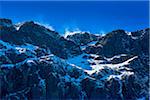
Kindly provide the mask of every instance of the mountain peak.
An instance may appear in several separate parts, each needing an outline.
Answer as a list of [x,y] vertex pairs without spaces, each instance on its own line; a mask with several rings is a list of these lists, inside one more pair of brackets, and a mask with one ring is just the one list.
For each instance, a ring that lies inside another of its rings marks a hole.
[[74,32],[72,35],[72,33],[67,35],[67,37],[66,38],[72,41],[73,41],[78,45],[85,45],[91,42],[91,41],[95,41],[98,40],[98,39],[100,36],[95,35],[88,32]]
[[[148,97],[148,90],[149,52],[148,44],[149,36],[149,29],[142,30],[134,32],[127,32],[123,30],[116,30],[109,33],[104,36],[97,35],[86,32],[76,31],[69,34],[66,38],[62,36],[58,33],[50,30],[41,24],[32,21],[28,21],[23,23],[13,25],[11,21],[12,20],[2,19],[0,21],[1,25],[3,25],[0,29],[0,73],[1,83],[0,87],[2,92],[2,100],[13,99],[15,98],[20,99],[44,99],[61,99],[59,98],[68,99],[101,99],[106,100],[110,99],[117,100],[128,100],[132,99],[135,100],[141,97]],[[10,25],[13,27],[8,27]]]
[[12,21],[9,19],[4,18],[0,18],[0,26],[7,26],[8,27],[12,25]]

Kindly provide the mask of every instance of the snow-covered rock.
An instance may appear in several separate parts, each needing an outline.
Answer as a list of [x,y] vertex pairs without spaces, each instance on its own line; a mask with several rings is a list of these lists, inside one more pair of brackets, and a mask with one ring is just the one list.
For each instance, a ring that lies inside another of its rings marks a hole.
[[33,21],[27,22],[22,23],[17,26],[13,25],[11,21],[6,19],[0,19],[0,78],[1,82],[0,87],[1,91],[0,92],[1,96],[0,99],[4,99],[31,100],[67,99],[80,99],[113,100],[137,100],[141,98],[148,99],[149,75],[149,50],[148,46],[149,34],[149,29],[133,32],[127,32],[123,30],[117,30],[109,33],[104,36],[98,36],[88,33],[77,33],[71,34],[64,38],[56,32],[51,30],[40,24],[34,23]]

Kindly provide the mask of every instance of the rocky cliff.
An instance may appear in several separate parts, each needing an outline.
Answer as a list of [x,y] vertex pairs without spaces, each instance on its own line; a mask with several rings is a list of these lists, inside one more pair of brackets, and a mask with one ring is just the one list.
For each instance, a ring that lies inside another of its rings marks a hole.
[[105,100],[127,100],[148,99],[149,91],[149,38],[150,28],[146,29],[140,30],[133,32],[129,32],[122,30],[116,30],[106,34],[105,36],[96,35],[86,32],[82,32],[71,34],[65,37],[56,32],[36,23],[32,21],[25,22],[21,24],[17,25],[13,24],[11,20],[7,19],[0,19],[0,91],[0,95],[2,100],[35,100],[74,99]]

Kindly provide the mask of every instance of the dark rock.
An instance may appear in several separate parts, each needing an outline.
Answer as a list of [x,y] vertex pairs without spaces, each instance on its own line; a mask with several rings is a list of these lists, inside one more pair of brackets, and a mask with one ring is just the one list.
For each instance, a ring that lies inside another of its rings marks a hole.
[[[16,26],[12,24],[11,20],[4,19],[0,19],[0,50],[0,90],[0,99],[5,100],[11,99],[14,100],[39,99],[43,100],[58,99],[83,99],[96,100],[100,99],[105,100],[132,100],[144,97],[148,98],[149,92],[148,88],[149,86],[149,47],[148,49],[149,41],[149,29],[133,32],[129,34],[123,30],[119,30],[113,31],[102,37],[90,34],[91,33],[77,33],[73,35],[70,35],[66,38],[63,37],[56,32],[49,29],[41,25],[37,24],[32,21],[23,23],[17,31]],[[72,65],[65,59],[82,54],[84,51],[85,55],[81,57],[85,60],[80,62],[82,64],[86,64],[85,61],[90,62],[89,60],[93,61],[92,65],[98,65],[98,61],[100,60],[100,64],[107,64],[101,69],[96,69],[96,72],[89,75],[87,71]],[[116,64],[121,63],[135,56],[138,57],[131,61],[130,60],[129,64],[122,66],[117,66],[113,68],[106,65],[109,64]],[[15,47],[21,47],[28,44],[25,43],[28,43],[37,47],[35,50],[31,50],[27,49],[19,50]],[[128,56],[115,57],[115,55],[125,54]],[[84,45],[85,49],[81,51],[80,47]],[[106,59],[110,57],[114,57],[111,61],[108,59]],[[118,79],[115,75],[121,75]],[[88,43],[94,43],[96,44],[91,45]],[[93,56],[92,54],[95,54],[99,56]],[[110,75],[114,75],[111,79]],[[127,76],[125,73],[122,72],[127,72]]]
[[97,86],[93,92],[91,92],[91,99],[96,100],[100,99],[103,100],[108,100],[107,95],[108,93],[105,88],[101,87],[103,88],[98,87]]
[[[3,41],[19,45],[22,44],[28,43],[39,46],[39,47],[44,48],[49,48],[52,53],[62,58],[66,58],[65,59],[71,56],[73,56],[81,54],[83,52],[79,49],[81,48],[74,43],[74,42],[67,40],[62,37],[56,32],[52,31],[48,29],[43,26],[36,24],[32,21],[28,22],[26,22],[22,25],[18,31],[14,30],[16,29],[2,27],[2,30],[0,30],[1,32],[0,31],[1,38]],[[16,37],[17,35],[17,39]]]
[[68,35],[67,38],[67,39],[71,40],[76,43],[76,44],[82,46],[80,45],[85,45],[91,42],[91,41],[95,41],[99,39],[98,38],[96,35],[85,32],[83,33],[76,33],[72,35]]
[[122,88],[122,92],[125,100],[126,99],[134,99],[138,98],[141,88],[140,84],[139,84],[134,81],[135,79],[135,77],[134,76],[131,76],[127,79],[129,80],[125,80],[127,81],[123,83]]
[[121,63],[128,60],[129,59],[133,57],[132,55],[128,55],[126,56],[122,56],[119,58],[115,58],[112,60],[111,61],[112,64],[116,64]]
[[0,66],[2,64],[11,64],[13,62],[5,55],[0,55],[0,60],[1,58],[0,62]]
[[106,87],[108,90],[109,95],[109,99],[114,100],[114,99],[119,100],[117,99],[122,100],[123,100],[122,93],[122,89],[121,91],[122,87],[122,84],[120,80],[118,79],[113,78],[111,79],[106,83]]
[[38,85],[39,82],[38,75],[35,73],[31,74],[29,74],[28,77],[27,83],[29,87],[32,87]]
[[81,72],[79,69],[75,68],[74,67],[71,71],[71,72],[68,73],[70,76],[75,78],[76,79],[83,74]]
[[90,78],[86,78],[82,80],[81,83],[82,89],[85,91],[88,98],[91,98],[91,94],[94,90],[96,85],[96,81]]
[[8,26],[12,25],[12,21],[10,19],[0,18],[0,26]]
[[105,60],[103,56],[99,55],[101,56],[99,56],[93,59],[96,60]]
[[56,73],[50,73],[48,78],[47,76],[46,83],[46,98],[49,99],[58,99],[59,95],[59,93],[57,85],[59,81],[58,77],[54,74]]
[[[14,49],[9,49],[11,50],[7,50],[5,53],[5,56],[8,57],[9,60],[14,64],[25,60],[26,58],[31,57],[31,56],[24,53],[18,54],[16,50]],[[14,58],[15,58],[15,59],[14,60]]]
[[83,51],[86,52],[88,54],[100,54],[98,53],[102,50],[102,46],[98,45],[100,46],[91,46],[85,47],[87,48]]
[[13,69],[12,67],[12,71],[11,69],[8,74],[6,76],[8,83],[7,82],[8,86],[7,88],[9,92],[15,92],[22,89],[24,87],[23,84],[24,79],[23,81],[23,75],[20,70],[14,67]]

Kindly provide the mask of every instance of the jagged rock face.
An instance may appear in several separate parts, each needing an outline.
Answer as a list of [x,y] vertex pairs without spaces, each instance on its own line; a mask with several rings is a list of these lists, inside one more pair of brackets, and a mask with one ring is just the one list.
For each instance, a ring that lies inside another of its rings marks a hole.
[[[107,34],[106,36],[99,40],[99,41],[96,45],[92,46],[88,46],[85,51],[85,52],[90,53],[102,55],[107,57],[111,57],[118,54],[124,54],[139,55],[141,53],[148,53],[148,47],[149,41],[148,43],[149,38],[148,40],[149,34],[149,29],[145,29],[144,31],[140,31],[141,36],[134,37],[137,35],[129,35],[123,30],[117,30]],[[139,34],[139,32],[134,32],[131,34]]]
[[114,31],[112,32],[107,34],[103,39],[99,41],[100,42],[96,44],[99,45],[95,47],[97,48],[98,46],[100,47],[98,51],[92,50],[94,49],[94,47],[91,51],[97,54],[103,55],[109,57],[111,57],[117,54],[121,54],[126,53],[130,44],[129,42],[131,41],[130,37],[128,37],[128,35],[124,32],[126,31],[120,30],[116,30],[118,31]]
[[22,25],[20,26],[19,30],[15,30],[14,26],[12,31],[12,27],[4,27],[3,29],[3,25],[1,31],[0,29],[1,40],[14,44],[20,45],[23,44],[28,43],[39,46],[40,47],[45,48],[49,48],[52,53],[62,58],[66,58],[65,59],[72,56],[81,54],[82,53],[79,47],[74,42],[67,40],[59,35],[57,32],[53,31],[52,31],[48,29],[43,26],[38,25],[31,21],[32,22],[26,22]]
[[130,44],[130,37],[127,37],[129,36],[125,33],[126,32],[122,30],[118,30],[116,31],[111,32],[113,33],[108,33],[100,42],[100,43],[103,47],[102,50],[98,53],[100,54],[104,54],[109,57],[111,57],[117,54],[121,54],[126,53]]
[[12,25],[12,21],[9,19],[4,19],[0,18],[0,25],[3,26],[7,26],[7,27]]
[[68,35],[66,38],[75,42],[76,44],[82,46],[80,45],[85,45],[91,42],[91,41],[95,41],[98,40],[98,36],[85,32],[83,33],[76,33],[72,35]]
[[[133,32],[129,33],[122,30],[119,30],[108,33],[106,36],[96,36],[89,33],[79,34],[75,34],[66,38],[59,35],[59,34],[33,22],[26,22],[20,26],[19,30],[15,28],[11,21],[6,19],[0,19],[0,28],[0,78],[1,82],[0,87],[0,99],[5,100],[9,99],[12,100],[18,99],[21,100],[38,100],[61,99],[85,99],[118,100],[135,100],[141,98],[148,99],[149,93],[148,94],[149,80],[149,56],[148,49],[149,29]],[[83,47],[85,49],[79,49]]]
[[[143,53],[148,55],[149,49],[149,37],[150,29],[146,29],[142,31],[142,35],[141,35],[139,40],[140,42],[139,41],[141,49],[142,53]],[[138,33],[138,32],[137,31],[137,33]]]
[[[72,74],[71,72],[74,67],[70,65],[71,69],[68,69],[69,65],[68,65],[60,59],[56,57],[52,56],[43,56],[38,59],[32,60],[30,59],[23,62],[17,65],[10,69],[9,69],[5,66],[1,67],[1,79],[3,84],[1,84],[2,93],[1,97],[5,99],[14,98],[16,97],[26,99],[24,98],[31,99],[40,99],[44,98],[47,99],[70,98],[81,98],[81,96],[82,96],[80,92],[82,92],[78,86],[72,82],[71,83],[70,78],[73,78],[74,76],[71,77],[68,73]],[[85,74],[82,70],[81,72],[83,76]],[[68,79],[65,78],[65,76],[68,76]],[[9,93],[12,93],[10,96]],[[6,76],[5,78],[4,80],[4,76]],[[75,69],[78,70],[80,69]]]

